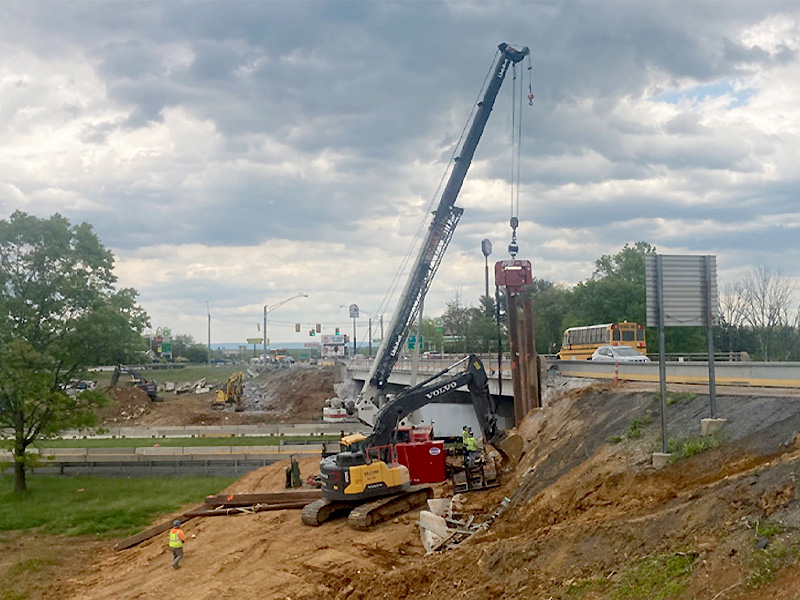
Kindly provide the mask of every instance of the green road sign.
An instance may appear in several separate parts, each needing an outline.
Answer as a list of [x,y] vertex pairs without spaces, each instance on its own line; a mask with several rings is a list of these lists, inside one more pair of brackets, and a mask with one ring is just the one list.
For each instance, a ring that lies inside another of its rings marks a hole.
[[[416,342],[416,336],[414,335],[410,335],[408,339],[408,348],[409,350],[413,350]],[[424,343],[424,337],[421,336],[420,339],[419,343],[419,347],[422,348],[422,344]]]

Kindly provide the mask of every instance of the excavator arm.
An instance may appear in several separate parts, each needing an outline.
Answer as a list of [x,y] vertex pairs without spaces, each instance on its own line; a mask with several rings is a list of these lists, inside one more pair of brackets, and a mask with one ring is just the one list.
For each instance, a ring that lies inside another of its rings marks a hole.
[[[487,373],[479,357],[470,354],[470,356],[439,372],[418,385],[408,389],[391,400],[377,413],[373,431],[363,442],[363,448],[384,446],[391,443],[397,426],[403,418],[428,404],[445,398],[463,386],[467,386],[485,441],[498,449],[507,458],[514,459],[511,453],[504,451],[504,443],[508,436],[503,429],[497,426],[496,404],[489,393]],[[465,369],[456,374],[442,379],[444,375],[453,371],[466,361]]]

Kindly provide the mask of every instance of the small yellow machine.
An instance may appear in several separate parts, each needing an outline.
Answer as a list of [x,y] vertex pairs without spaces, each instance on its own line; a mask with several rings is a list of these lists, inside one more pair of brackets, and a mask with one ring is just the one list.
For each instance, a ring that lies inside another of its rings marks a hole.
[[215,398],[212,403],[212,408],[216,410],[222,410],[228,405],[233,405],[238,412],[244,409],[241,404],[243,388],[242,382],[243,378],[243,372],[236,372],[229,377],[224,390],[217,390]]

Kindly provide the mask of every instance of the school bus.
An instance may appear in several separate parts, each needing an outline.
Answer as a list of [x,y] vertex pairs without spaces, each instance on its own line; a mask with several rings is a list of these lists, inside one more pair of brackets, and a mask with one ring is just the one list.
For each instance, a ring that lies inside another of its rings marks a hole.
[[594,352],[600,345],[626,345],[632,347],[641,354],[646,354],[645,330],[642,325],[632,322],[623,321],[623,322],[569,328],[564,332],[561,349],[557,355],[559,360],[589,360]]

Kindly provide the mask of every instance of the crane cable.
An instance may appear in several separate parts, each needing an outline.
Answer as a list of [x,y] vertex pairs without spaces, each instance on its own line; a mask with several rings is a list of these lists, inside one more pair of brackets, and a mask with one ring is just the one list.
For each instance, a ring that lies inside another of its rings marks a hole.
[[[519,250],[516,237],[516,232],[519,222],[519,201],[521,182],[521,149],[522,127],[522,112],[524,88],[522,80],[519,89],[520,101],[517,105],[517,76],[516,63],[512,67],[513,76],[512,81],[513,88],[512,95],[512,145],[511,168],[511,180],[510,225],[512,229],[512,238],[508,248],[511,257],[515,258]],[[528,55],[528,91],[527,95],[528,105],[532,107],[534,97],[532,89],[532,69],[530,55]]]

